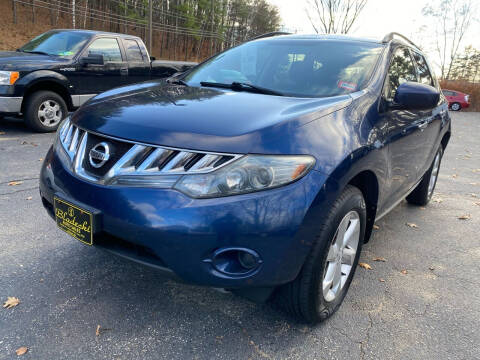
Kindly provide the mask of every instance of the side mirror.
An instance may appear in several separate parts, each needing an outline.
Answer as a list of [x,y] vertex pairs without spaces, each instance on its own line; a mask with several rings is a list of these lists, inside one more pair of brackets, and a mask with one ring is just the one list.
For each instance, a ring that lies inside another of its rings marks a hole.
[[438,103],[440,98],[440,94],[438,90],[431,86],[415,82],[404,82],[397,89],[394,100],[395,104],[407,110],[425,110],[434,108]]
[[104,65],[104,58],[102,54],[91,54],[91,53],[86,57],[84,57],[80,59],[80,63],[84,65],[90,65],[88,64],[95,65]]

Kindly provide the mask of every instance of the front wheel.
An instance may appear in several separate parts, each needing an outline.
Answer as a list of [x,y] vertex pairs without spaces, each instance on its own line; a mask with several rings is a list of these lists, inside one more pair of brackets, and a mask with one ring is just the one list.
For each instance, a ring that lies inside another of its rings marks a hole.
[[274,296],[274,302],[280,307],[302,321],[310,323],[318,323],[330,317],[338,308],[342,302],[347,292],[355,272],[365,235],[366,214],[365,203],[362,193],[358,188],[349,185],[334,203],[326,217],[320,220],[320,225],[316,241],[300,273],[294,281],[278,288]]
[[428,170],[424,175],[421,181],[413,191],[406,198],[408,202],[415,205],[424,206],[428,204],[431,199],[433,195],[438,177],[441,161],[443,154],[443,148],[444,147],[440,146],[435,156],[431,166]]
[[68,110],[64,100],[61,96],[54,92],[48,91],[38,91],[29,96],[26,101],[24,118],[27,125],[32,129],[38,132],[51,132],[56,130],[61,122],[68,114]]
[[461,105],[458,103],[453,103],[451,106],[451,110],[456,111],[462,110],[461,109]]

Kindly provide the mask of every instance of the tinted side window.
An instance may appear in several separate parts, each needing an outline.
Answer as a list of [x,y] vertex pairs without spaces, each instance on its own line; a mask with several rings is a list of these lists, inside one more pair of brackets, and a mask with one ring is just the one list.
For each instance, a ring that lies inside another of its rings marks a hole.
[[410,81],[417,82],[417,76],[414,64],[409,52],[408,48],[400,48],[395,51],[392,60],[388,73],[386,85],[384,91],[384,95],[387,100],[393,100],[397,89],[399,85],[405,82]]
[[143,62],[143,57],[141,53],[140,48],[138,44],[135,40],[124,40],[124,43],[126,51],[127,56],[127,60],[133,62]]
[[453,93],[451,91],[443,90],[443,94],[446,96],[453,96]]
[[88,48],[87,53],[90,54],[98,54],[103,55],[105,62],[122,62],[122,58],[119,46],[117,40],[112,38],[101,38],[94,41]]
[[423,56],[413,51],[413,55],[416,62],[419,76],[419,79],[420,83],[432,86],[434,86],[434,82],[427,64]]

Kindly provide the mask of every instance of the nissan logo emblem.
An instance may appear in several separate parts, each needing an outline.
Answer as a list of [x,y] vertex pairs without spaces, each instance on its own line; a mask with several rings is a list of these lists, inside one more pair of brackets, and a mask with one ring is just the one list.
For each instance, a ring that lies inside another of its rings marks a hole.
[[105,142],[101,142],[94,146],[89,152],[89,161],[91,166],[95,168],[99,168],[101,167],[109,160],[110,156],[110,152],[109,145]]

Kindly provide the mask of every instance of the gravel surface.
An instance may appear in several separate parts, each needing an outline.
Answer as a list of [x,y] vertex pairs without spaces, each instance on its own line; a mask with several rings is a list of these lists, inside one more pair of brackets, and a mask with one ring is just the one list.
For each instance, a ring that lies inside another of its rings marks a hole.
[[[364,246],[361,261],[369,263],[374,270],[358,269],[343,305],[331,319],[316,327],[303,326],[266,305],[254,304],[238,297],[211,289],[175,283],[152,270],[84,245],[57,229],[42,207],[38,191],[38,176],[42,158],[53,140],[54,134],[34,134],[14,119],[0,119],[0,302],[6,301],[8,296],[18,297],[22,303],[11,309],[0,308],[0,359],[16,359],[15,350],[25,345],[29,349],[24,359],[323,359],[480,359],[480,281],[478,275],[480,256],[480,143],[480,113],[453,113],[453,135],[444,158],[434,199],[426,208],[413,207],[403,202],[379,222],[370,242]],[[11,180],[23,181],[18,186],[8,186]],[[376,257],[384,257],[386,262],[372,261]],[[466,221],[457,218],[468,214],[471,218]],[[408,227],[405,223],[415,223],[417,228]],[[98,324],[101,332],[96,336]]]

